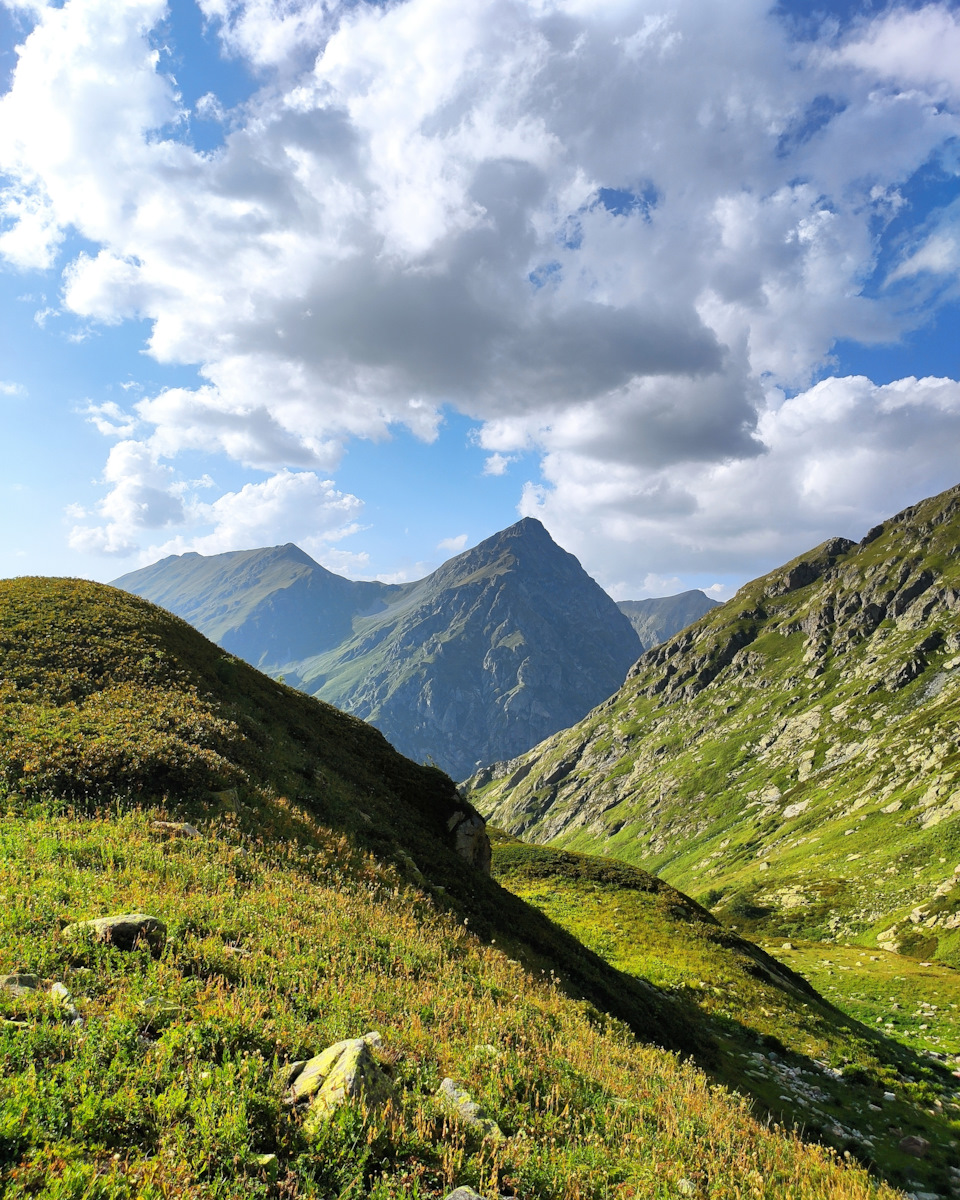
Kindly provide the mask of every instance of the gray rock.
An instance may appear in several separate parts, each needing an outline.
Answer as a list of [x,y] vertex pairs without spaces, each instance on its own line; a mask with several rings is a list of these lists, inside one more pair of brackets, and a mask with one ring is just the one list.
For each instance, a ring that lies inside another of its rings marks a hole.
[[67,926],[62,932],[66,940],[76,940],[88,935],[98,942],[112,945],[118,949],[126,951],[134,949],[141,940],[148,944],[153,954],[160,954],[166,939],[166,925],[160,918],[144,913],[124,913],[78,922]]
[[460,1186],[446,1196],[444,1200],[483,1200],[478,1193],[468,1186]]
[[437,1093],[441,1108],[448,1114],[462,1123],[478,1130],[483,1136],[498,1140],[502,1139],[504,1135],[496,1122],[486,1117],[480,1106],[465,1089],[458,1086],[449,1076],[443,1080]]
[[40,978],[32,974],[14,973],[12,974],[0,975],[0,987],[16,996],[24,996],[39,989],[41,985]]
[[448,829],[453,835],[454,848],[458,854],[470,864],[488,874],[491,872],[492,850],[484,818],[474,811],[457,811],[447,820]]
[[192,838],[200,838],[200,832],[196,827],[186,822],[177,822],[155,820],[151,822],[151,828],[164,832],[176,835]]

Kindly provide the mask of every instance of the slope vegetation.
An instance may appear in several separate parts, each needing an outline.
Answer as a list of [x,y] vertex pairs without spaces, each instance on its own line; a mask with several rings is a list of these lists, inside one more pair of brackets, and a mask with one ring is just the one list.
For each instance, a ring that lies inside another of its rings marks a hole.
[[[616,859],[530,845],[494,832],[494,874],[504,886],[535,905],[623,971],[658,984],[693,1003],[720,1047],[715,1074],[751,1096],[777,1120],[876,1166],[887,1178],[912,1188],[949,1192],[955,1182],[948,1169],[960,1125],[957,1081],[939,1058],[909,1049],[886,1035],[896,1032],[853,1021],[847,1013],[868,1014],[852,995],[835,996],[836,1008],[790,968],[800,958],[791,943],[775,949],[784,963],[728,930],[700,906],[659,879]],[[902,1148],[904,1137],[921,1137],[930,1147],[921,1161]],[[944,984],[934,999],[960,999],[960,981]]]
[[742,930],[818,940],[854,936],[893,949],[960,965],[960,566],[960,489],[956,488],[900,513],[855,544],[838,538],[741,589],[735,598],[639,660],[620,692],[571,729],[547,740],[522,758],[483,773],[474,780],[473,801],[498,824],[528,839],[613,854],[657,872],[724,915]]
[[117,580],[117,585],[171,609],[226,648],[276,676],[376,725],[402,753],[418,761],[432,761],[460,780],[479,764],[518,754],[551,733],[572,724],[618,688],[643,648],[629,621],[573,557],[556,545],[539,521],[527,518],[454,558],[423,580],[403,585],[353,582],[329,573],[293,546],[207,557],[193,554],[170,558]]
[[[745,1101],[711,1085],[693,1064],[636,1037],[713,1055],[681,999],[615,969],[483,873],[483,831],[446,776],[404,760],[363,723],[258,675],[171,616],[124,593],[76,581],[20,580],[0,584],[0,672],[4,687],[0,769],[0,1190],[8,1197],[399,1197],[442,1197],[455,1185],[471,1185],[486,1197],[581,1198],[682,1195],[857,1198],[893,1194],[858,1169],[753,1118]],[[382,1037],[375,1058],[390,1097],[381,1105],[355,1100],[312,1129],[288,1099],[289,1064],[375,1028]],[[130,949],[68,934],[76,921],[131,911],[156,915],[166,926],[166,938]],[[436,1094],[445,1075],[469,1089],[502,1130],[497,1139],[445,1112]]]

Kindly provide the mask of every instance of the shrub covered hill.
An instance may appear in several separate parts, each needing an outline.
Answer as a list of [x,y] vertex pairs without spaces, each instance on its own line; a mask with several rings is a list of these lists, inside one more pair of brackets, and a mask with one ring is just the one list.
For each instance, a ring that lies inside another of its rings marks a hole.
[[117,585],[165,606],[255,666],[374,724],[402,752],[419,761],[432,761],[461,780],[478,765],[520,753],[551,733],[571,725],[618,688],[643,648],[628,618],[571,555],[557,545],[540,522],[527,517],[446,562],[425,579],[402,585],[348,581],[326,570],[293,545],[212,556],[176,555],[114,581]]
[[[858,1165],[753,1114],[748,1100],[711,1083],[694,1061],[716,1070],[733,1060],[701,1010],[679,991],[617,969],[486,874],[489,845],[481,822],[442,773],[402,759],[371,727],[261,675],[162,610],[120,591],[78,581],[24,579],[0,583],[0,1192],[10,1198],[443,1197],[459,1186],[489,1198],[732,1197],[869,1197],[895,1194]],[[761,951],[727,933],[709,943],[720,954],[724,940],[778,992],[821,1010],[815,992]],[[708,915],[652,878],[648,891],[677,941]],[[919,1139],[928,1167],[941,1129]],[[126,927],[84,923],[127,913]],[[910,1113],[896,1110],[908,1137]]]
[[485,771],[474,780],[473,802],[497,824],[529,840],[609,853],[651,869],[744,929],[780,936],[860,941],[960,967],[960,488],[953,488],[873,528],[858,544],[837,537],[744,588],[731,600],[637,661],[621,691],[574,727],[545,741],[521,758]]

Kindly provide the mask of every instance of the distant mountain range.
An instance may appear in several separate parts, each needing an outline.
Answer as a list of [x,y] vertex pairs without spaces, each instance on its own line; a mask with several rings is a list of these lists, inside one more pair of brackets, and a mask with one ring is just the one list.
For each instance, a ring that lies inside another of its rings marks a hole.
[[619,601],[618,606],[631,622],[645,650],[663,642],[704,615],[719,604],[700,590],[688,590],[673,596],[632,601]]
[[[425,579],[401,585],[349,580],[328,571],[293,544],[205,557],[195,553],[173,556],[117,579],[114,585],[150,600],[184,618],[232,654],[376,725],[399,750],[418,761],[434,761],[457,779],[469,775],[479,764],[513,756],[577,721],[616,690],[642,650],[714,604],[699,591],[672,598],[615,604],[571,555],[557,546],[539,520],[528,517],[448,561]],[[650,640],[645,644],[634,626],[639,619]]]
[[531,840],[619,856],[656,872],[746,929],[786,937],[874,939],[879,946],[960,966],[960,487],[905,510],[869,532],[859,543],[837,537],[741,589],[734,598],[642,656],[617,694],[572,728],[553,736],[518,759],[477,775],[472,800],[498,826]]

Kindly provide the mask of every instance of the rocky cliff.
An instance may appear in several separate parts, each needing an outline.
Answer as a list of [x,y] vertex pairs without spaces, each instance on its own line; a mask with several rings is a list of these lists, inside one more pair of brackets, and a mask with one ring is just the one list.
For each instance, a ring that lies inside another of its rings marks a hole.
[[631,622],[645,649],[658,645],[701,617],[719,603],[707,596],[703,591],[694,589],[671,596],[644,599],[639,601],[619,601],[618,606]]

